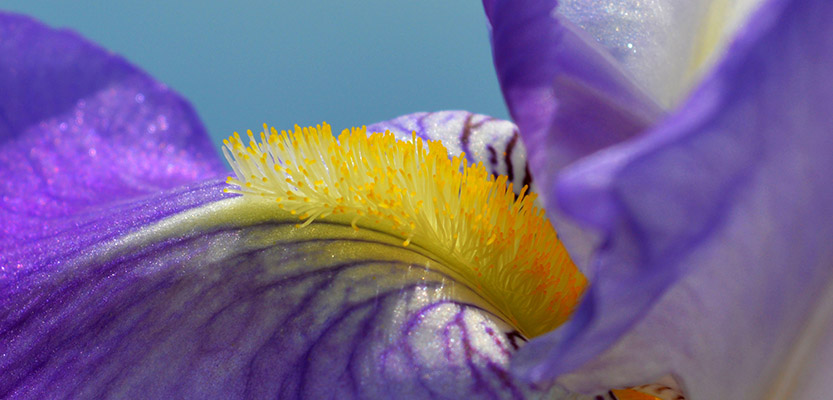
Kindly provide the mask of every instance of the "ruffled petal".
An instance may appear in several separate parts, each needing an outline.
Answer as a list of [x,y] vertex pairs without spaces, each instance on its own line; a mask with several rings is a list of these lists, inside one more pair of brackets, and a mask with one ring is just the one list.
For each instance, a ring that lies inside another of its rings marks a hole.
[[[553,189],[556,175],[561,168],[582,157],[620,142],[643,131],[654,123],[662,114],[660,108],[634,84],[617,63],[594,39],[554,12],[557,3],[553,0],[492,0],[483,2],[491,27],[491,37],[494,61],[501,87],[511,114],[529,150],[529,158],[532,174],[538,183],[539,192],[549,202],[554,198]],[[548,202],[547,209],[554,209]]]
[[[511,329],[488,311],[471,289],[446,277],[437,261],[385,233],[322,222],[296,229],[297,219],[275,219],[274,205],[233,198],[185,212],[109,242],[99,252],[80,252],[64,258],[63,269],[45,274],[20,276],[15,287],[4,289],[0,307],[0,396],[14,398],[68,397],[73,398],[403,398],[536,398],[545,394],[511,377],[506,366],[520,339]],[[165,204],[164,197],[146,201]]]
[[175,93],[120,58],[68,31],[56,31],[25,17],[0,13],[0,101],[0,221],[0,263],[7,264],[9,253],[25,242],[40,241],[67,228],[67,217],[116,202],[173,188],[225,173],[217,154],[191,106]]
[[806,378],[812,388],[813,369],[828,370],[833,294],[833,246],[833,188],[829,177],[833,171],[833,87],[824,83],[833,67],[833,4],[826,1],[771,1],[755,13],[751,23],[732,44],[727,57],[678,112],[642,138],[589,158],[565,173],[559,187],[559,203],[567,214],[601,233],[604,242],[596,254],[594,280],[572,321],[560,330],[527,344],[517,359],[517,370],[532,380],[546,380],[576,370],[562,381],[583,390],[648,382],[667,373],[676,374],[692,398],[770,398],[797,398]]

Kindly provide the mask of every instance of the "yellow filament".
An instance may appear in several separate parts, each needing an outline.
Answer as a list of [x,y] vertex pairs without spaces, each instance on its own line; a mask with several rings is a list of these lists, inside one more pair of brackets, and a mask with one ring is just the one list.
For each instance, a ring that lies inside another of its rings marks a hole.
[[230,193],[274,199],[281,210],[299,216],[301,228],[317,219],[340,217],[355,229],[372,228],[402,238],[402,246],[418,246],[442,261],[454,276],[479,293],[525,336],[532,337],[550,331],[569,317],[586,285],[586,279],[573,264],[543,211],[533,205],[535,195],[523,192],[516,198],[505,176],[493,177],[482,164],[469,165],[464,154],[450,159],[442,143],[433,141],[426,144],[414,135],[412,141],[398,141],[390,132],[366,135],[365,128],[344,130],[336,141],[327,123],[313,128],[295,127],[294,131],[278,131],[265,125],[259,143],[249,130],[249,145],[245,146],[237,132],[225,142],[224,152],[237,176],[228,179]]

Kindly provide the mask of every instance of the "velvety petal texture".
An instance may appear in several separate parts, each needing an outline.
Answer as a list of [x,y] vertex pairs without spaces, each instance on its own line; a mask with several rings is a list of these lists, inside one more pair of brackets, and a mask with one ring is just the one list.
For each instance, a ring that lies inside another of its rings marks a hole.
[[638,87],[601,45],[571,22],[554,12],[556,0],[483,0],[489,21],[494,61],[500,85],[511,114],[529,150],[529,163],[541,195],[548,201],[554,199],[553,187],[558,171],[577,159],[620,142],[642,132],[656,121],[663,113],[657,104]]
[[[51,30],[25,17],[0,13],[0,104],[0,218],[3,222],[0,232],[0,283],[23,270],[55,264],[66,251],[76,252],[91,244],[123,232],[127,225],[109,224],[101,216],[135,209],[119,202],[224,174],[224,169],[192,108],[180,97],[119,57],[83,40],[72,32]],[[126,218],[135,222],[161,218],[180,209],[162,204],[146,206],[157,210]],[[85,223],[99,219],[103,225],[96,228]],[[212,194],[207,200],[218,198]]]
[[775,0],[764,3],[729,48],[727,55],[678,111],[640,138],[582,161],[564,174],[558,187],[559,205],[570,216],[600,233],[603,241],[596,255],[594,280],[572,321],[562,328],[523,347],[514,366],[531,380],[548,380],[574,370],[574,374],[560,380],[582,391],[645,382],[669,373],[676,375],[692,398],[758,399],[763,398],[801,398],[800,393],[833,389],[815,371],[829,371],[829,346],[833,325],[833,246],[833,188],[829,178],[833,170],[833,86],[825,83],[833,65],[833,3],[808,0]]

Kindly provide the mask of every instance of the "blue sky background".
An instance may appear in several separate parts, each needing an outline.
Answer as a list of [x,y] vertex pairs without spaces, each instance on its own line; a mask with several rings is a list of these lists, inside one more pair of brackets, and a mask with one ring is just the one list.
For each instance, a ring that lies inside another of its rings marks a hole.
[[504,118],[508,117],[493,70],[486,26],[480,0],[364,0],[352,2],[330,0],[221,2],[175,1],[114,2],[5,0],[0,8],[31,15],[53,26],[71,28],[107,48],[126,57],[158,79],[179,91],[194,104],[216,143],[236,130],[259,129],[264,122],[282,128],[328,122],[336,129],[375,122],[411,112],[450,109],[464,109]]

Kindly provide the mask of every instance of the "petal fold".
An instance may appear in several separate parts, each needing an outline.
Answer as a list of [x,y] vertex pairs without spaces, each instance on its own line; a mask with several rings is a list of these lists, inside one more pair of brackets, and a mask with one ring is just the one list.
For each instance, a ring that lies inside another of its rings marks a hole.
[[[771,398],[799,398],[803,382],[816,382],[805,387],[819,391],[819,381],[806,371],[829,370],[830,295],[833,290],[833,252],[828,239],[833,236],[833,189],[829,177],[833,170],[833,88],[823,83],[833,67],[833,5],[824,1],[770,1],[755,14],[730,47],[726,57],[678,111],[641,138],[590,157],[564,173],[558,188],[561,211],[602,235],[593,265],[595,278],[573,320],[564,327],[525,346],[515,361],[519,372],[536,381],[559,378],[570,387],[587,391],[649,382],[670,373],[678,377],[691,398]],[[818,351],[801,351],[807,342]]]
[[633,81],[601,45],[564,17],[554,12],[557,4],[555,0],[490,0],[483,2],[490,24],[494,63],[505,100],[527,146],[532,174],[538,182],[539,192],[550,202],[554,197],[554,184],[558,171],[577,159],[620,142],[642,132],[662,116],[662,110]]

